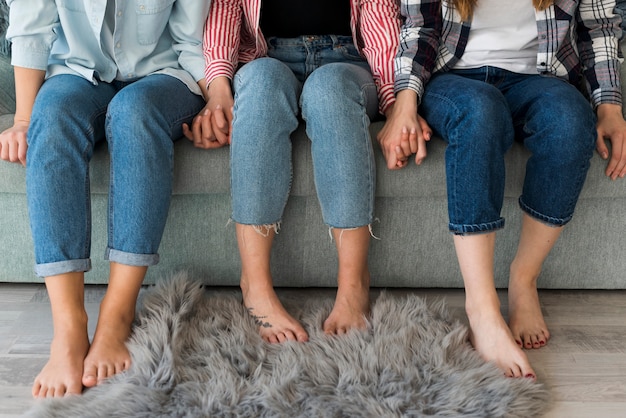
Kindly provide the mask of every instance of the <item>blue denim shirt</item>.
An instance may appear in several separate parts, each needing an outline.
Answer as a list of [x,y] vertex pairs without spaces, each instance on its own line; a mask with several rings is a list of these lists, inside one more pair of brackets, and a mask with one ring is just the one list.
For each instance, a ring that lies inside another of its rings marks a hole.
[[48,78],[58,74],[77,74],[95,83],[99,80],[106,82],[116,80],[129,81],[157,73],[170,75],[181,80],[196,94],[201,94],[197,81],[203,79],[205,63],[202,50],[203,28],[210,4],[210,0],[116,0],[113,16],[115,29],[110,33],[104,24],[107,0],[7,0],[10,10],[7,38],[12,42],[12,65],[35,69],[46,70]]

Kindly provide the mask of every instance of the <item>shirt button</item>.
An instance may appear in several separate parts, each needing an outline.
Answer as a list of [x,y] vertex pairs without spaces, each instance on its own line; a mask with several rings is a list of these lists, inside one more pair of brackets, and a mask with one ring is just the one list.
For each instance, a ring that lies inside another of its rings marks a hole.
[[145,10],[145,5],[140,5],[139,8],[142,12],[143,11]]
[[541,62],[540,65],[542,66],[546,66],[546,63],[545,62]]
[[122,15],[122,11],[118,11],[117,14],[118,17],[121,17]]

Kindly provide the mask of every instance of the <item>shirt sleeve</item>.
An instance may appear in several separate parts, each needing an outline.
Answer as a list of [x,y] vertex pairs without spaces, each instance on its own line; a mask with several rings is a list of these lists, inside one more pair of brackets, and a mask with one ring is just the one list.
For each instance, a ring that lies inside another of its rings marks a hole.
[[367,60],[377,87],[379,100],[379,109],[382,114],[395,101],[394,88],[394,58],[397,53],[401,20],[400,22],[399,3],[395,0],[376,1],[368,0],[362,0],[360,4],[361,8],[356,26],[362,45],[361,51]]
[[212,0],[210,9],[206,23],[206,29],[204,39],[204,55],[206,63],[205,76],[207,85],[214,79],[220,76],[225,76],[232,79],[237,67],[240,42],[240,34],[242,22],[242,7],[241,0]]
[[396,93],[402,90],[410,89],[416,92],[418,96],[418,103],[420,103],[424,92],[424,87],[430,78],[435,67],[441,35],[442,23],[441,0],[401,0],[401,12],[404,22],[400,32],[399,49],[395,61],[395,89]]
[[7,30],[6,38],[12,43],[12,50],[11,63],[15,66],[46,71],[52,46],[56,38],[55,31],[59,24],[58,14],[55,2],[50,0],[6,0],[9,7],[9,26]]
[[204,76],[205,65],[202,46],[205,21],[208,14],[210,0],[177,0],[174,4],[169,20],[169,24],[170,32],[174,41],[173,49],[178,53],[178,60],[182,68],[189,72],[196,81],[201,80]]
[[621,84],[620,75],[619,39],[621,38],[620,17],[614,13],[615,0],[581,0],[578,8],[577,19],[577,43],[584,75],[591,101],[594,108],[605,103],[622,104]]

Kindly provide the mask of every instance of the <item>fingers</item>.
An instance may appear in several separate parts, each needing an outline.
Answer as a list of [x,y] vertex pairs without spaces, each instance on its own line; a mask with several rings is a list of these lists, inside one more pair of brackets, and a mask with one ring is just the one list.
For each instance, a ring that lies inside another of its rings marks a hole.
[[596,143],[596,149],[599,154],[602,158],[606,160],[609,156],[608,148],[606,145],[604,138],[602,134],[599,134]]
[[208,149],[221,147],[223,144],[218,142],[215,134],[214,125],[211,118],[213,113],[209,109],[205,109],[202,113],[196,116],[193,121],[190,128],[187,124],[183,124],[183,135],[193,143],[195,147],[203,149]]
[[418,151],[416,152],[415,161],[416,164],[419,165],[423,162],[427,155],[426,141],[430,141],[430,134],[427,136],[422,135],[417,138],[418,146]]
[[610,177],[613,181],[619,177],[623,179],[626,175],[626,146],[623,141],[614,141],[612,145],[611,156],[606,171],[606,175]]
[[227,116],[225,112],[219,104],[213,113],[214,131],[215,136],[218,142],[222,145],[230,143],[230,121]]
[[[622,178],[626,177],[626,137],[621,133],[615,133],[612,135],[606,134],[599,130],[598,133],[598,138],[596,142],[596,149],[602,158],[608,161],[605,171],[605,175],[615,181],[618,177]],[[609,150],[606,144],[606,140],[611,140],[611,150]]]
[[418,151],[417,133],[414,127],[409,130],[405,127],[403,127],[401,133],[401,140],[400,145],[402,149],[404,155],[408,160],[408,157]]
[[408,159],[411,154],[406,155],[404,150],[401,146],[397,146],[395,150],[395,161],[394,168],[401,168],[405,167],[408,163]]
[[27,147],[25,138],[23,140],[12,138],[0,142],[0,159],[10,162],[19,163],[25,166],[26,162],[26,155]]

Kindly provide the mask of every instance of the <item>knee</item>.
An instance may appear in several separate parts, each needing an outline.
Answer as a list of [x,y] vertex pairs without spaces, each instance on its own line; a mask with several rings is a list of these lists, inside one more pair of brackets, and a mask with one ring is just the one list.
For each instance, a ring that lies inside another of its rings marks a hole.
[[514,141],[513,121],[507,103],[499,92],[484,92],[473,96],[472,100],[462,104],[455,104],[454,116],[447,121],[447,130],[450,134],[448,138],[450,142],[461,142],[467,144],[473,153],[482,151],[491,154],[495,152],[502,154],[507,151]]
[[[366,70],[356,66],[343,63],[330,63],[317,69],[309,76],[304,84],[301,98],[303,113],[308,109],[320,112],[327,111],[333,112],[337,109],[348,106],[354,106],[366,108],[369,96],[366,90],[370,87],[375,94],[375,84],[370,74]],[[376,97],[374,94],[374,106]]]
[[556,160],[555,164],[566,164],[587,162],[593,153],[597,136],[595,115],[586,100],[574,101],[560,101],[554,100],[547,106],[543,107],[537,123],[537,141],[541,146],[531,144],[533,153],[542,154],[548,159],[553,156]]
[[296,97],[299,93],[300,88],[299,83],[288,66],[275,58],[263,57],[254,60],[244,65],[235,75],[233,81],[233,88],[236,98],[243,97],[248,102],[259,99],[266,103],[275,103],[281,99],[286,98],[293,102],[297,103]]
[[148,89],[132,89],[124,88],[119,91],[109,104],[105,122],[105,130],[110,153],[115,153],[122,150],[145,155],[153,155],[157,153],[171,154],[173,151],[174,125],[163,108],[163,103],[150,95]]

